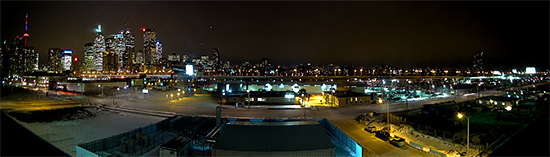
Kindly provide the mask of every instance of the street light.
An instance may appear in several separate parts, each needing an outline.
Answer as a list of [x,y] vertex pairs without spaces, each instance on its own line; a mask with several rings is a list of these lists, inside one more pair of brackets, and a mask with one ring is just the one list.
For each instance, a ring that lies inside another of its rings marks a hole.
[[104,95],[103,91],[103,87],[102,89],[101,85],[98,85],[98,88],[101,88],[101,95]]
[[[388,133],[391,129],[390,130],[391,125],[390,127],[389,116],[389,102],[386,102],[387,108],[387,114],[386,112],[387,116],[388,129]],[[383,101],[380,97],[378,101],[381,105],[383,102]]]
[[467,117],[460,113],[457,114],[458,118],[463,118],[464,116],[467,120],[467,157],[469,157],[469,117]]

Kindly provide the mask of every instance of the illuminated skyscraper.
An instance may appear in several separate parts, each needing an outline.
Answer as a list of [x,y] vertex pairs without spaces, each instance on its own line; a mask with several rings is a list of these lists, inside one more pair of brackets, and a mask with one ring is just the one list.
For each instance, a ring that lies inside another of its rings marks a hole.
[[[116,65],[118,65],[113,68],[117,69],[114,71],[119,71],[123,70],[121,69],[123,65],[123,57],[122,57],[125,52],[125,47],[123,35],[124,32],[120,32],[120,34],[114,34],[105,39],[106,47],[106,51],[109,51],[113,55],[117,56]],[[105,60],[105,55],[104,58]]]
[[160,57],[157,60],[157,41],[156,39],[157,35],[155,30],[143,27],[142,31],[143,31],[144,46],[143,50],[144,64],[157,64]]
[[213,57],[212,60],[213,64],[213,68],[216,70],[220,70],[221,66],[221,60],[219,58],[219,53],[220,49],[218,48],[214,48],[212,52]]
[[64,50],[62,56],[63,67],[63,71],[69,71],[71,69],[72,57],[72,51],[70,50]]
[[483,52],[479,51],[475,53],[474,53],[473,70],[476,71],[483,71]]
[[125,47],[125,51],[122,57],[123,59],[123,65],[127,65],[136,64],[135,58],[135,34],[130,31],[129,22],[124,26],[125,28],[125,29],[122,34],[123,34],[123,42]]
[[155,58],[156,64],[159,64],[160,60],[162,57],[162,41],[161,43],[158,39],[156,42],[156,49]]
[[62,57],[63,49],[59,48],[50,48],[48,51],[48,56],[49,54],[48,61],[49,71],[60,72],[63,70]]
[[96,53],[95,55],[94,48],[94,43],[86,43],[84,46],[85,53],[84,51],[85,57],[85,70],[94,70],[94,64]]
[[103,37],[101,27],[99,24],[98,27],[96,30],[97,35],[94,41],[94,51],[95,55],[93,64],[94,68],[93,69],[98,71],[102,71],[103,69],[103,53],[104,53],[106,49],[105,40],[104,35]]

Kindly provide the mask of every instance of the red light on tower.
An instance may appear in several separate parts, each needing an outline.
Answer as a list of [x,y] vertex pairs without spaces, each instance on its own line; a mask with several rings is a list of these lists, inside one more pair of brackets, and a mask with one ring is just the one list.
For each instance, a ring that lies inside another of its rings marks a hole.
[[74,61],[77,62],[78,60],[77,56],[76,58],[75,56]]
[[146,30],[146,28],[144,26],[142,30],[144,33]]

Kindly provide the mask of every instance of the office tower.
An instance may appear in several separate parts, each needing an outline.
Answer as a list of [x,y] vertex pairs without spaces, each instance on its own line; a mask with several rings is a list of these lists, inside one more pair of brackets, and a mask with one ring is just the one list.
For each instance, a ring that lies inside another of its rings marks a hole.
[[71,67],[72,59],[72,51],[70,50],[64,50],[62,56],[63,67],[63,71],[69,71]]
[[123,58],[123,65],[127,65],[136,64],[135,57],[136,59],[135,44],[135,34],[130,31],[129,22],[127,22],[127,24],[123,27],[125,28],[123,34],[123,42],[125,47],[125,51],[122,58]]
[[162,41],[161,43],[158,39],[156,43],[156,48],[155,59],[157,64],[161,63],[160,62],[161,57],[162,59]]
[[86,71],[90,70],[94,70],[95,53],[94,50],[94,43],[86,43],[84,46],[84,56],[85,54],[84,63],[85,63],[84,68]]
[[[114,70],[116,71],[121,71],[122,66],[124,65],[123,62],[123,55],[125,52],[125,45],[123,37],[123,33],[125,32],[120,32],[120,34],[113,34],[108,37],[105,39],[106,51],[109,51],[109,53],[112,53],[117,56],[117,67],[114,68],[118,70]],[[105,60],[105,55],[104,58]]]
[[180,62],[181,56],[179,54],[173,53],[169,55],[168,56],[168,61],[175,62]]
[[479,51],[475,53],[474,53],[473,70],[476,71],[483,71],[483,52]]
[[140,50],[136,53],[135,58],[136,56],[135,61],[136,64],[144,65],[144,57],[143,50]]
[[102,71],[103,69],[103,53],[104,53],[106,49],[105,40],[104,35],[103,37],[101,27],[99,24],[98,27],[96,30],[96,37],[94,41],[94,51],[95,55],[93,64],[94,68],[93,69],[98,71]]
[[216,70],[220,70],[221,66],[221,62],[219,57],[219,53],[220,49],[218,48],[214,48],[212,52],[213,57],[212,60],[213,64],[213,68]]
[[107,50],[104,54],[103,65],[104,65],[103,68],[104,71],[117,71],[118,69],[118,55],[112,51]]
[[156,35],[156,31],[152,29],[150,29],[143,27],[142,31],[143,31],[144,46],[143,50],[144,64],[156,64],[158,63],[157,56],[157,47],[156,49],[157,44]]
[[49,54],[48,61],[49,71],[60,72],[63,70],[62,57],[63,49],[59,48],[50,48],[48,51],[48,56]]

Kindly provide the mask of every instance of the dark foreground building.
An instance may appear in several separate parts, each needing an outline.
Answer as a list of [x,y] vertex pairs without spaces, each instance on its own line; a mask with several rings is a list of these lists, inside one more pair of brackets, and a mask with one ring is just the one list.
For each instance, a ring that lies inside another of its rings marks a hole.
[[256,122],[234,121],[223,127],[212,149],[212,156],[334,156],[335,149],[324,129],[318,122],[314,121],[273,122]]

